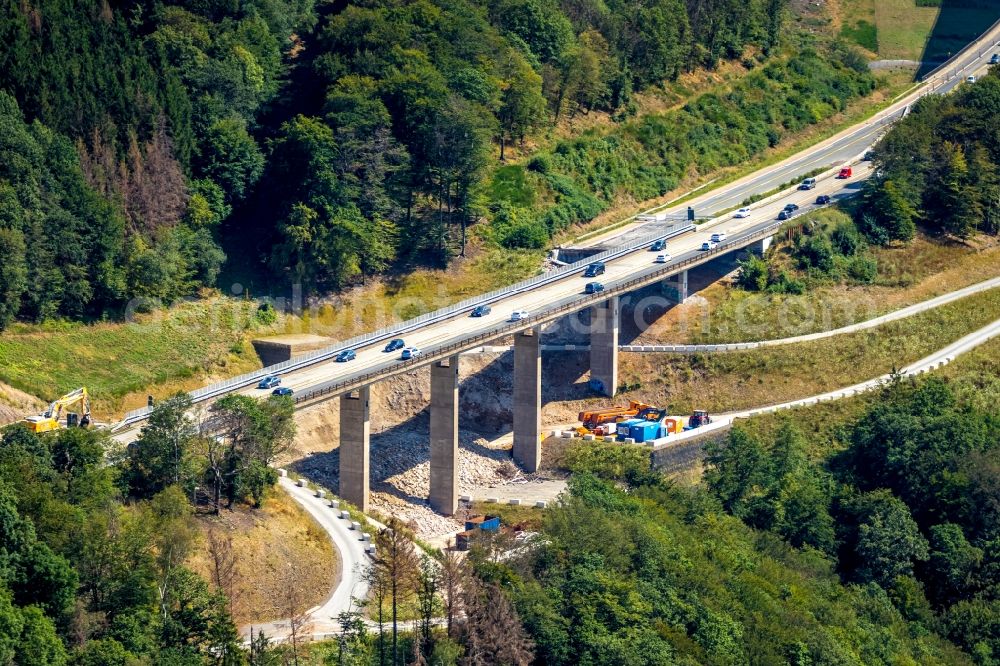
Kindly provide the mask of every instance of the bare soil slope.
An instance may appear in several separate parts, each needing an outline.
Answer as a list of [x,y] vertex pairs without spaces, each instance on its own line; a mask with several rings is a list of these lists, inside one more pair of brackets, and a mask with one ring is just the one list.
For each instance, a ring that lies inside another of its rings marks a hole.
[[199,518],[203,536],[188,564],[209,581],[214,580],[209,532],[214,529],[218,536],[231,538],[236,570],[232,598],[234,619],[238,627],[289,616],[289,607],[294,606],[298,612],[321,603],[341,578],[340,562],[328,537],[293,499],[280,490],[276,490],[261,509],[256,511],[244,508],[233,511],[224,511],[218,516],[205,515]]

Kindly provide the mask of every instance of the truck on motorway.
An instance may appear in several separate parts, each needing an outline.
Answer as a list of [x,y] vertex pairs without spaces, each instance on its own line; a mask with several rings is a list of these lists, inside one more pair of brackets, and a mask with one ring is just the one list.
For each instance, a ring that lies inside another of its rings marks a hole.
[[845,166],[840,169],[837,178],[842,179],[846,179],[852,177],[853,171],[851,166]]

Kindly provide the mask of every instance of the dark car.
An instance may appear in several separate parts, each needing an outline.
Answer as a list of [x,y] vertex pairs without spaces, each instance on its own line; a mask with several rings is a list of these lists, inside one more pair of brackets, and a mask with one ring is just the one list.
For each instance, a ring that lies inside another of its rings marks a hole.
[[384,352],[392,352],[405,347],[404,339],[393,339],[384,347]]
[[666,247],[666,241],[662,239],[657,240],[651,245],[650,250],[658,252],[664,250]]
[[293,394],[293,390],[288,387],[280,387],[272,390],[272,395],[277,396],[290,396]]
[[793,212],[799,209],[799,205],[792,203],[788,203],[784,208],[784,210],[789,212]]
[[487,315],[491,313],[491,306],[487,304],[477,306],[472,310],[471,315],[473,317],[482,317]]
[[862,156],[863,161],[872,161],[874,158],[874,152],[871,150],[869,150],[864,153],[863,158]]
[[271,375],[264,378],[260,381],[258,385],[258,389],[272,389],[280,385],[281,381],[279,377]]
[[587,267],[584,273],[584,277],[595,277],[605,273],[606,268],[604,262],[594,262]]
[[989,64],[996,64],[1000,63],[1000,54],[993,54],[990,59]]
[[816,199],[815,203],[818,205],[825,205],[830,203],[831,199],[830,195],[819,195]]
[[335,360],[338,362],[345,362],[355,360],[356,356],[356,351],[352,349],[344,350],[338,354]]
[[791,219],[794,215],[794,211],[786,210],[782,210],[777,217],[778,220],[787,220]]
[[588,282],[585,287],[585,294],[592,294],[599,293],[604,291],[605,287],[602,283],[598,282]]

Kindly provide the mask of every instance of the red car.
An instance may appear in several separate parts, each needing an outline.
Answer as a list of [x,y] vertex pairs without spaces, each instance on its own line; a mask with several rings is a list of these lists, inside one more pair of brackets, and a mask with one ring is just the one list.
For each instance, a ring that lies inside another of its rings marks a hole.
[[851,178],[853,174],[852,167],[848,166],[844,166],[846,167],[842,167],[837,177],[841,179]]

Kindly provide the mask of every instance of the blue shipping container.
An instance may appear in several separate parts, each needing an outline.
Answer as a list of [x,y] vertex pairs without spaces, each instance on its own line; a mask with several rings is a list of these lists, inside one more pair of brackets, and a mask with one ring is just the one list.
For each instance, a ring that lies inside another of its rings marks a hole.
[[620,440],[624,440],[626,437],[630,437],[630,429],[632,425],[642,422],[642,419],[628,419],[618,423],[616,432]]
[[637,442],[645,442],[656,438],[660,428],[660,424],[656,422],[642,421],[631,426],[629,430],[629,436]]

